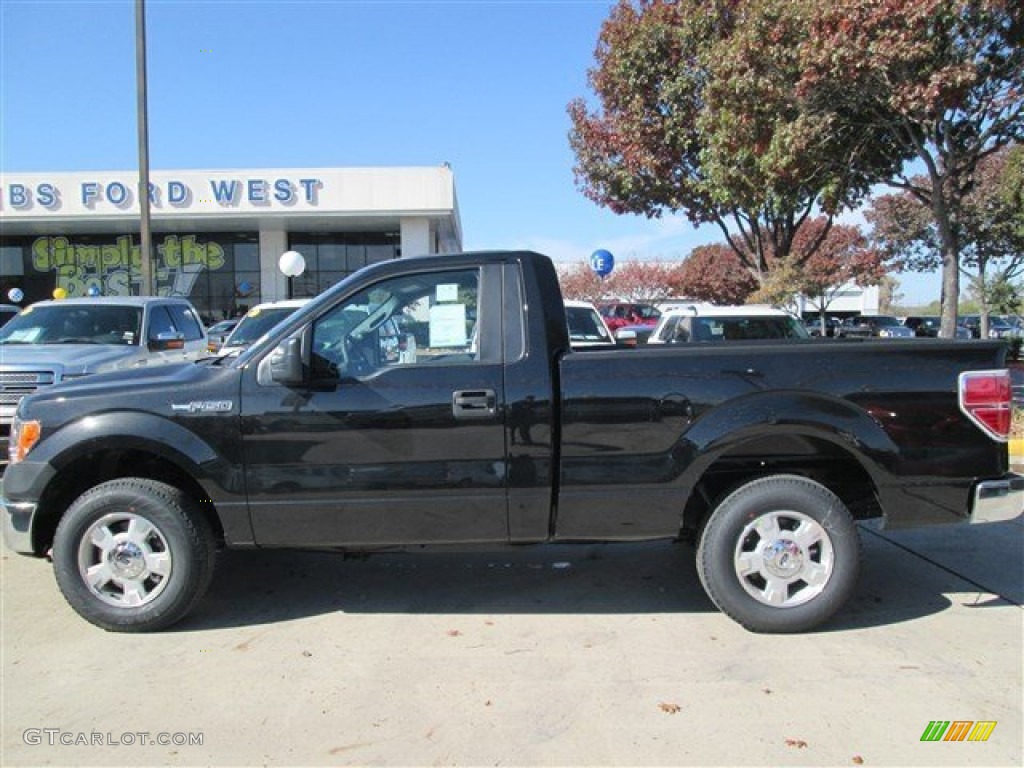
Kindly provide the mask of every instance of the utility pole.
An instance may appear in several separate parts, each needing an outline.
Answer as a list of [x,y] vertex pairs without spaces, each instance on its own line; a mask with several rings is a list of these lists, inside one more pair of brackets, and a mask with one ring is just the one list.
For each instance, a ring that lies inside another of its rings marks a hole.
[[145,296],[153,295],[150,220],[148,128],[146,57],[145,11],[145,0],[135,0],[136,71],[137,87],[137,116],[139,155],[139,174],[138,197],[140,209],[140,272],[141,278],[140,295]]

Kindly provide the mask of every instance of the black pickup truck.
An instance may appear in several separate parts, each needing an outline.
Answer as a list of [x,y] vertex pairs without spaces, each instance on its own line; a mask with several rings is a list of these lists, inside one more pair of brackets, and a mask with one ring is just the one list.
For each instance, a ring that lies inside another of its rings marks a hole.
[[853,592],[861,558],[856,520],[879,517],[889,526],[1009,519],[1021,512],[1024,478],[1009,472],[1006,439],[1012,414],[1003,343],[922,340],[901,343],[813,340],[715,343],[631,350],[571,351],[556,273],[549,259],[526,251],[406,258],[368,267],[308,303],[239,356],[116,374],[101,374],[46,389],[22,400],[10,438],[10,463],[3,481],[4,534],[9,549],[40,556],[51,550],[57,582],[71,606],[87,620],[113,631],[161,629],[181,619],[205,592],[219,547],[310,547],[362,552],[434,545],[523,545],[547,542],[695,539],[698,572],[709,597],[722,611],[754,631],[788,632],[808,630],[830,617]]

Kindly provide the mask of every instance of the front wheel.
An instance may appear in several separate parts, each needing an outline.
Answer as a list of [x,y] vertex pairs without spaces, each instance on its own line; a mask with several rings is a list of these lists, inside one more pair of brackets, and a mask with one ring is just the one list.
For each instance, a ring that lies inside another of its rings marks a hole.
[[88,621],[110,631],[139,632],[165,628],[181,619],[205,592],[212,576],[215,555],[214,538],[208,522],[191,499],[176,488],[156,481],[136,477],[108,481],[84,493],[71,505],[58,526],[53,543],[54,570],[59,587],[72,608]]
[[700,537],[697,555],[698,574],[707,593],[719,609],[751,631],[776,633],[799,632],[813,628],[830,618],[853,593],[860,567],[861,552],[858,531],[848,510],[838,497],[822,485],[800,476],[776,475],[753,480],[728,495],[713,511]]

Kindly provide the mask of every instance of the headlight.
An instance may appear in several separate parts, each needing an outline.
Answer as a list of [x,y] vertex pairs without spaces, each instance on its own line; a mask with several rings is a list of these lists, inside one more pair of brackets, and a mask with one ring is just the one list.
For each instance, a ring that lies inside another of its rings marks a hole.
[[15,417],[11,427],[8,450],[10,464],[16,463],[24,459],[31,449],[38,441],[41,435],[41,422],[33,420],[24,421]]

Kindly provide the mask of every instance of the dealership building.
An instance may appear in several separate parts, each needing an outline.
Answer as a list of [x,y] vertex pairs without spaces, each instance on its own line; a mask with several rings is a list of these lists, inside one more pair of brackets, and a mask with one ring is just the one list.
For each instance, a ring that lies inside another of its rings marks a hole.
[[[208,322],[234,315],[260,302],[316,295],[366,264],[414,255],[461,251],[462,233],[452,171],[447,165],[435,167],[214,170],[163,171],[150,173],[152,275],[156,294],[188,297]],[[0,179],[0,303],[26,304],[52,296],[59,287],[69,296],[141,294],[140,219],[136,172],[83,172],[79,173],[4,173]],[[279,269],[279,257],[289,250],[303,255],[306,269],[290,281]]]

